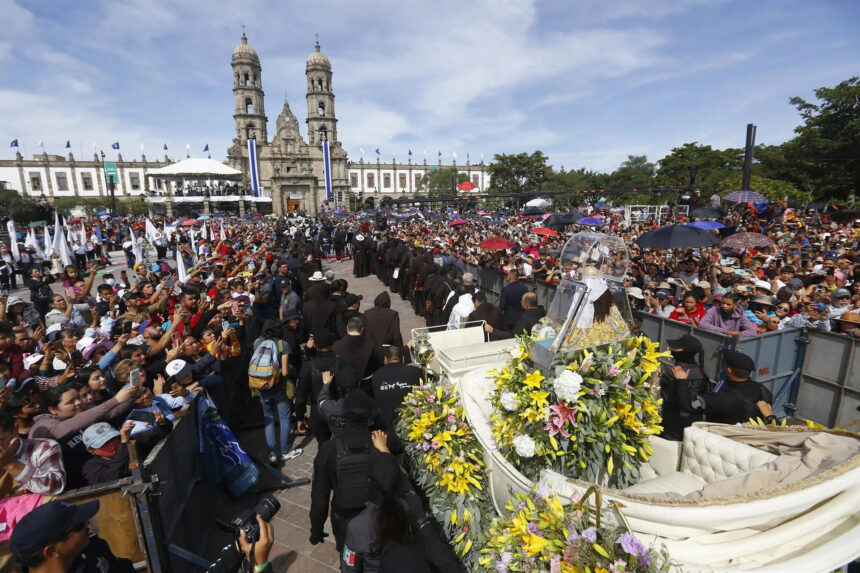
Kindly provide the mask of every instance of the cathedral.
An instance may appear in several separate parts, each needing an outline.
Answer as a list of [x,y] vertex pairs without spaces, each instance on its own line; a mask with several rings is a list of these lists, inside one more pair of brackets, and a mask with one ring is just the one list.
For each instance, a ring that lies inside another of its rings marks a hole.
[[[328,57],[322,53],[318,42],[306,61],[307,96],[307,142],[300,134],[298,121],[286,99],[276,121],[274,136],[269,138],[259,57],[243,33],[241,42],[234,50],[232,56],[234,115],[236,134],[227,156],[226,164],[247,174],[251,173],[249,158],[248,138],[255,138],[260,187],[271,192],[273,214],[279,215],[288,211],[303,210],[313,214],[325,207],[334,207],[338,196],[345,197],[349,190],[347,171],[347,155],[338,139],[332,80],[332,68]],[[329,141],[332,195],[331,200],[326,204],[325,170],[323,140]]]

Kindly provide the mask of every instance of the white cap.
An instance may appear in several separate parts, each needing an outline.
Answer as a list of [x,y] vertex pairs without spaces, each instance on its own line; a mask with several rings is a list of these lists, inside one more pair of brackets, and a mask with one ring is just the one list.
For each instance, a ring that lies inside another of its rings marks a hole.
[[52,365],[55,370],[64,370],[66,369],[68,365],[63,361],[58,358],[54,357],[53,360]]
[[63,328],[63,324],[61,323],[55,323],[51,325],[46,329],[46,335],[52,333],[61,331]]
[[184,378],[191,373],[191,367],[185,360],[177,359],[167,363],[165,370],[168,376],[176,379],[180,379]]
[[644,296],[641,289],[638,287],[632,287],[626,290],[628,295],[638,299],[644,299]]
[[25,356],[23,360],[24,368],[28,370],[35,364],[41,362],[45,355],[36,353],[34,354],[30,354]]
[[769,291],[771,291],[771,287],[770,283],[767,282],[762,280],[757,280],[759,281],[755,281],[754,286],[757,288],[765,289]]
[[76,344],[76,349],[79,351],[83,351],[87,347],[95,343],[95,339],[90,337],[82,337]]

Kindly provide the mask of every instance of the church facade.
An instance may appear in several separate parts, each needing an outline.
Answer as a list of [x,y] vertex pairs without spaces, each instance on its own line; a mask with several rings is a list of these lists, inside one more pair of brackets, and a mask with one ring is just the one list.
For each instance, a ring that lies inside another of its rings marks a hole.
[[[249,158],[248,139],[255,138],[260,186],[271,193],[273,213],[279,215],[288,211],[301,210],[316,214],[325,206],[333,207],[339,192],[341,197],[348,192],[347,155],[338,138],[331,64],[327,56],[322,53],[318,42],[306,62],[307,95],[307,142],[301,134],[298,121],[286,99],[275,123],[275,131],[270,140],[268,131],[261,74],[262,69],[259,58],[243,34],[241,42],[234,50],[232,56],[234,111],[236,134],[227,156],[226,164],[240,170],[247,175],[251,172]],[[323,150],[323,140],[329,141],[332,190],[332,200],[327,202]]]

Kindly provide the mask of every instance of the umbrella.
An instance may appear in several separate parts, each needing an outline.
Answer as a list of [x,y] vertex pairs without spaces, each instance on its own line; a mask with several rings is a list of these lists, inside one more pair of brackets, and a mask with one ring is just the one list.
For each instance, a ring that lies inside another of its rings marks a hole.
[[576,222],[576,224],[582,225],[599,226],[603,226],[604,222],[596,217],[583,217]]
[[489,238],[482,241],[478,244],[479,248],[487,250],[504,250],[513,247],[513,242],[507,239],[499,237],[495,237],[493,238]]
[[539,216],[544,214],[546,212],[542,209],[537,207],[527,207],[523,211],[523,216]]
[[181,223],[181,226],[187,226],[185,227],[192,226],[193,226],[197,224],[197,222],[193,220],[186,220]]
[[763,194],[748,190],[737,190],[731,192],[724,196],[724,199],[734,202],[743,203],[768,201],[767,199]]
[[524,205],[527,207],[537,207],[542,208],[550,205],[550,203],[547,199],[537,198],[529,201]]
[[549,236],[558,236],[558,233],[556,231],[549,229],[545,227],[536,227],[531,230],[532,235],[533,234]]
[[755,249],[770,248],[774,246],[774,241],[770,238],[759,233],[742,232],[731,235],[723,240],[721,244],[721,248],[738,249]]
[[860,219],[860,210],[852,209],[843,210],[837,211],[828,215],[830,219],[835,221],[850,222],[855,220]]
[[714,221],[695,221],[687,225],[708,231],[723,228],[726,226],[721,223]]
[[470,181],[464,181],[462,182],[461,182],[457,185],[458,189],[465,191],[470,191],[476,188],[475,184]]
[[806,209],[809,210],[819,210],[823,209],[826,205],[825,203],[821,202],[814,202],[807,205],[806,204]]
[[710,246],[719,244],[719,240],[709,232],[689,225],[669,225],[644,233],[634,242],[639,246],[645,248],[668,249],[677,248]]
[[689,216],[692,218],[710,219],[717,218],[722,218],[726,216],[726,212],[720,208],[712,207],[699,207],[690,211]]
[[586,216],[584,214],[577,211],[572,211],[567,213],[559,214],[558,224],[562,225],[566,225],[575,224]]
[[458,219],[449,223],[450,228],[451,227],[458,226],[467,224],[467,221],[466,221],[462,219]]
[[206,215],[202,215],[197,218],[198,221],[202,220],[206,220],[210,219],[210,216]]

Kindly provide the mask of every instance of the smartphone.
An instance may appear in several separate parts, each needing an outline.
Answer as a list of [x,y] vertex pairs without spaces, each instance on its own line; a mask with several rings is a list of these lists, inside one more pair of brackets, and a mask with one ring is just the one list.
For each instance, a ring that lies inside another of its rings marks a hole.
[[221,325],[222,329],[222,332],[225,332],[230,329],[230,322],[228,321],[222,321]]
[[131,386],[136,387],[140,387],[142,378],[140,368],[135,368],[137,369],[132,370],[129,375],[129,379]]
[[173,347],[177,347],[182,344],[181,343],[182,338],[182,334],[178,332],[174,332],[172,336],[171,337],[172,345]]
[[127,419],[132,421],[139,422],[155,425],[155,416],[152,411],[136,409],[130,412]]
[[0,288],[0,296],[7,296],[9,293],[9,288],[4,286],[5,287]]
[[75,296],[74,288],[72,287],[64,287],[64,293],[65,297],[72,298]]

